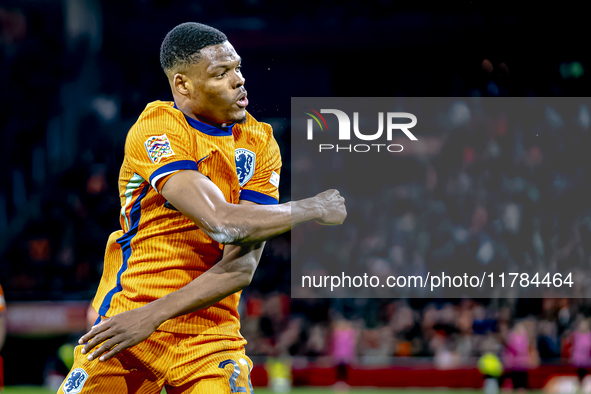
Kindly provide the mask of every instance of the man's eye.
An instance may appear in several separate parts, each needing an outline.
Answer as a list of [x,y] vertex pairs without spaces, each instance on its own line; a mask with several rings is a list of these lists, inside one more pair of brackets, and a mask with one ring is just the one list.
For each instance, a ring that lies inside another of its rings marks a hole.
[[236,66],[236,71],[240,72],[242,68],[242,66],[238,66],[237,68]]
[[218,75],[217,77],[220,78],[224,77],[227,73],[228,72],[224,72],[224,73]]

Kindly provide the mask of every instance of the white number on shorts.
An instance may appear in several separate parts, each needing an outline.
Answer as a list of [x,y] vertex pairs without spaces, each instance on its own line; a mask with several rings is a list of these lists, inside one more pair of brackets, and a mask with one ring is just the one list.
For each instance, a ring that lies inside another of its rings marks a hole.
[[[241,372],[240,367],[234,360],[229,359],[224,361],[219,364],[219,368],[224,369],[228,364],[232,364],[234,368],[233,372],[229,379],[229,383],[231,391],[231,393],[246,393],[247,391],[245,387],[237,386],[236,382]],[[248,381],[251,394],[254,394],[250,378],[250,367],[246,360],[240,358],[239,360],[242,365],[247,365],[249,372],[248,377]]]

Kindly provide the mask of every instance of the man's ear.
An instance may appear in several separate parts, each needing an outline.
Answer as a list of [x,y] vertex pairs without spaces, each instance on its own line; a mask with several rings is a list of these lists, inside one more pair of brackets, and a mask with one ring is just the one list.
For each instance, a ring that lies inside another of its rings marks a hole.
[[173,77],[172,83],[173,89],[177,92],[182,95],[188,95],[189,93],[189,88],[190,82],[186,75],[180,73],[176,73]]

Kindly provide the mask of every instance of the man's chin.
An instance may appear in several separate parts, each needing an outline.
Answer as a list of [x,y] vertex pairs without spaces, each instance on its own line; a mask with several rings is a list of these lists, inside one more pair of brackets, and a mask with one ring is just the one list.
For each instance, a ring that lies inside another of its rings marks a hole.
[[247,119],[247,114],[245,109],[243,108],[242,108],[238,111],[237,111],[233,114],[234,116],[234,123],[241,124],[242,124],[246,123]]
[[243,124],[246,123],[247,119],[247,115],[246,111],[243,109],[238,111],[234,111],[230,114],[228,114],[228,118],[232,119],[231,120],[231,121],[227,123]]

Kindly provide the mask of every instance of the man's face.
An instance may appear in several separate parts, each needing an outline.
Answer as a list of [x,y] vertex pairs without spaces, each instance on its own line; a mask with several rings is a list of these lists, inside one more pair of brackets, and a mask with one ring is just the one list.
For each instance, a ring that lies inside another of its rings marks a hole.
[[202,60],[188,69],[186,74],[191,82],[190,91],[190,102],[193,112],[201,119],[211,124],[236,123],[243,123],[246,119],[245,107],[249,104],[246,98],[246,91],[244,87],[245,80],[241,72],[241,59],[231,44],[226,41],[225,43],[201,49]]

